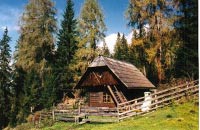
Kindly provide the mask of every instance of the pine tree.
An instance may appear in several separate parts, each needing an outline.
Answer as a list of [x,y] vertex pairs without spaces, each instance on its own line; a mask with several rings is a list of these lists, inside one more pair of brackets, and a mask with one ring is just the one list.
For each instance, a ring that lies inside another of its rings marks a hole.
[[73,71],[74,69],[76,73],[77,74],[73,76],[76,82],[85,71],[88,66],[97,55],[96,48],[97,43],[104,40],[106,28],[104,21],[104,16],[100,7],[97,1],[98,0],[86,0],[81,10],[80,16],[78,22],[78,29],[79,33],[78,44],[78,48],[79,48],[75,54],[75,55],[72,67],[71,68]]
[[17,65],[22,67],[24,70],[28,71],[32,69],[39,71],[37,72],[41,72],[41,69],[45,66],[44,63],[50,61],[52,57],[52,54],[54,50],[54,38],[53,36],[56,31],[56,22],[55,15],[56,11],[53,6],[55,5],[50,1],[52,0],[30,0],[27,6],[26,7],[20,22],[20,31],[21,35],[19,41],[18,58]]
[[130,58],[135,58],[131,60],[134,61],[135,61],[137,66],[138,67],[143,71],[144,75],[146,75],[147,59],[147,55],[145,51],[146,49],[145,43],[146,37],[145,29],[145,25],[148,24],[147,20],[148,18],[146,9],[148,3],[144,1],[140,0],[132,0],[129,4],[129,6],[126,13],[126,16],[129,21],[128,25],[132,27],[133,27],[133,35],[132,42],[130,46]]
[[121,37],[119,31],[117,34],[116,44],[115,42],[114,51],[114,58],[119,59],[121,59]]
[[[147,23],[147,21],[146,21],[148,17],[147,12],[147,8],[148,4],[147,1],[139,0],[131,0],[129,4],[128,8],[126,12],[126,16],[129,21],[128,20],[128,25],[132,27],[136,30],[136,28],[139,32],[137,37],[142,37],[144,36],[143,32],[144,28]],[[135,31],[134,33],[136,34]]]
[[25,103],[24,102],[24,87],[25,73],[22,68],[15,68],[15,65],[13,65],[14,70],[13,71],[13,78],[12,76],[13,82],[13,91],[12,104],[11,115],[10,124],[8,124],[12,127],[16,126],[16,125],[21,123],[24,122],[25,119],[27,115],[25,117],[25,114],[23,112],[23,108]]
[[148,64],[147,60],[147,56],[146,51],[145,53],[146,47],[145,43],[146,35],[144,29],[142,29],[138,32],[135,30],[134,29],[132,40],[132,42],[129,48],[129,54],[130,60],[132,57],[132,62],[139,68],[141,69],[144,75],[146,75],[146,69]]
[[[157,73],[157,78],[159,83],[165,79],[165,69],[167,62],[165,59],[167,56],[167,51],[170,50],[171,52],[171,48],[163,48],[165,47],[169,47],[172,45],[167,45],[172,43],[171,33],[173,32],[173,23],[174,19],[173,15],[173,11],[171,8],[170,2],[156,0],[148,1],[139,0],[139,1],[135,0],[131,1],[130,0],[130,5],[127,11],[127,15],[129,20],[129,25],[133,27],[134,29],[138,29],[139,30],[139,34],[138,38],[140,38],[133,42],[135,43],[133,44],[138,44],[142,50],[141,54],[142,53],[145,54],[145,58],[144,62],[148,60],[148,64],[151,64],[151,66],[155,66],[156,70],[155,69],[154,73]],[[143,33],[145,29],[147,30],[147,34]],[[172,56],[171,58],[176,58]],[[145,65],[145,63],[142,64]]]
[[17,54],[19,47],[19,40],[18,40],[15,47],[13,63],[12,66],[13,70],[13,74],[12,78],[13,82],[12,87],[13,85],[12,89],[13,93],[12,102],[11,117],[9,126],[10,125],[12,127],[16,126],[16,125],[21,123],[24,122],[27,115],[25,116],[24,112],[23,114],[24,101],[25,95],[24,97],[25,88],[24,90],[24,85],[26,74],[26,72],[20,67],[16,65],[16,63],[18,60],[18,52]]
[[63,15],[63,20],[61,24],[61,29],[59,30],[58,37],[58,48],[56,54],[56,67],[55,69],[57,77],[58,77],[57,80],[59,88],[62,89],[61,91],[66,88],[70,88],[72,87],[70,83],[72,80],[73,79],[71,73],[69,69],[69,64],[70,64],[77,49],[77,26],[77,21],[74,17],[74,12],[73,8],[74,4],[73,4],[72,0],[67,0],[67,3],[65,11]]
[[124,34],[123,33],[121,40],[121,59],[119,60],[128,61],[128,53],[129,49],[128,46],[127,41]]
[[54,3],[50,0],[30,0],[28,4],[26,5],[25,10],[21,18],[20,23],[20,37],[18,41],[17,59],[15,65],[16,70],[22,70],[24,78],[23,85],[23,93],[22,106],[26,106],[19,110],[22,118],[25,118],[30,112],[30,107],[34,107],[36,110],[40,110],[44,105],[44,101],[49,99],[41,99],[44,98],[40,95],[46,95],[53,91],[46,92],[45,90],[47,86],[45,82],[53,82],[47,80],[52,74],[52,70],[54,50],[54,35],[56,31],[56,22],[55,15],[56,11],[54,7]]
[[6,126],[8,125],[10,117],[11,101],[11,68],[9,64],[11,59],[10,51],[10,47],[8,43],[9,43],[11,39],[10,38],[8,35],[8,32],[7,27],[4,32],[3,37],[0,41],[0,75],[0,112],[0,120],[1,118],[0,125],[0,129],[2,129]]
[[96,46],[97,42],[102,41],[104,39],[105,35],[104,33],[106,29],[104,21],[104,16],[100,7],[98,4],[97,0],[86,0],[83,6],[80,14],[79,25],[81,39],[84,39],[85,41],[84,45],[88,43],[90,48],[92,48],[94,51],[96,48]]
[[109,56],[111,55],[108,47],[105,41],[103,44],[102,51],[102,55],[107,57],[111,57]]
[[77,44],[76,39],[77,33],[76,29],[77,23],[76,19],[74,19],[74,12],[73,8],[74,4],[73,4],[72,0],[67,0],[67,4],[66,9],[63,16],[63,20],[61,24],[61,29],[59,30],[58,37],[58,47],[57,51],[58,59],[60,61],[58,61],[61,66],[66,66],[66,64],[69,64],[72,59],[74,54],[77,47]]
[[118,59],[119,60],[128,61],[129,57],[129,48],[127,42],[127,41],[124,34],[123,33],[122,38],[120,38],[120,34],[118,31],[116,43],[114,49],[114,58]]
[[136,30],[134,30],[132,36],[131,43],[129,47],[129,62],[135,65],[136,67],[137,65],[137,68],[141,67],[139,60],[140,59],[136,57],[138,57],[138,53],[135,46],[134,45],[133,41],[136,37],[137,39],[137,34]]
[[198,64],[198,1],[192,0],[189,1],[185,0],[182,0],[178,1],[178,7],[177,11],[182,13],[177,13],[177,14],[179,18],[175,23],[175,25],[179,39],[180,46],[177,52],[176,65],[175,69],[176,75],[177,77],[181,77],[185,76],[191,78],[198,78],[198,73],[199,69]]

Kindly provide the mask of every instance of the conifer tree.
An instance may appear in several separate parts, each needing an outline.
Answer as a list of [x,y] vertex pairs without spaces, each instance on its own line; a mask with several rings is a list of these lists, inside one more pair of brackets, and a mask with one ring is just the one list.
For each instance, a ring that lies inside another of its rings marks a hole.
[[12,106],[11,113],[10,124],[8,124],[12,127],[16,126],[16,125],[21,123],[24,122],[25,119],[27,115],[24,112],[23,114],[24,100],[25,99],[24,92],[24,87],[25,75],[26,77],[25,73],[22,68],[16,68],[15,66],[15,62],[13,65],[14,70],[13,68],[13,77],[12,75],[13,83],[13,89]]
[[55,15],[56,11],[54,7],[54,3],[50,0],[30,0],[28,4],[26,5],[25,10],[21,18],[20,23],[20,37],[18,41],[17,59],[15,64],[16,70],[22,69],[22,72],[24,72],[24,78],[23,86],[24,96],[22,102],[22,106],[26,106],[20,110],[22,114],[22,118],[27,116],[30,112],[30,107],[34,107],[36,110],[40,110],[44,105],[44,100],[48,101],[41,96],[53,92],[51,91],[48,92],[44,91],[47,87],[52,87],[46,85],[46,81],[53,85],[53,80],[45,80],[52,75],[52,71],[54,48],[54,35],[56,31],[56,22]]
[[143,69],[143,73],[146,75],[147,60],[147,56],[145,50],[146,50],[145,41],[146,37],[145,30],[145,25],[148,24],[147,19],[148,19],[147,14],[146,8],[148,3],[144,1],[136,0],[131,0],[130,3],[126,13],[126,16],[129,21],[128,24],[129,26],[133,27],[133,35],[132,42],[130,46],[130,58],[136,58],[133,60],[137,63],[135,63],[142,71]]
[[96,46],[97,42],[104,40],[105,34],[104,35],[106,28],[104,21],[104,16],[100,7],[97,1],[98,0],[86,0],[82,8],[80,15],[79,22],[79,26],[80,36],[83,41],[84,38],[84,44],[90,44],[86,46],[88,46],[94,50],[96,49]]
[[65,11],[63,15],[63,20],[61,24],[61,29],[59,30],[58,37],[58,44],[57,42],[58,47],[56,53],[56,70],[57,80],[59,88],[62,88],[62,92],[63,90],[63,89],[71,87],[70,82],[72,82],[73,81],[71,69],[70,71],[69,66],[77,49],[77,21],[74,17],[74,12],[73,7],[74,5],[72,0],[67,0],[67,3]]
[[[13,80],[12,87],[13,94],[12,101],[12,107],[11,111],[10,124],[8,124],[12,127],[16,126],[18,123],[22,123],[24,121],[25,117],[23,117],[22,109],[23,107],[24,91],[24,87],[25,73],[22,68],[16,67],[16,62],[18,58],[17,51],[18,53],[18,40],[15,47],[15,50],[13,56],[14,57],[13,59],[12,70],[13,68],[12,79]],[[22,114],[19,114],[20,113]]]
[[84,3],[83,7],[82,7],[78,22],[78,29],[79,33],[78,44],[78,48],[79,48],[75,54],[75,55],[72,67],[70,68],[73,70],[75,70],[76,74],[74,77],[74,78],[76,82],[85,71],[88,66],[97,55],[96,49],[97,43],[104,40],[106,28],[104,21],[104,16],[102,11],[97,1],[98,0],[86,0]]
[[0,120],[1,118],[0,125],[0,129],[2,129],[6,126],[8,125],[10,119],[11,99],[11,68],[9,64],[11,59],[10,51],[10,47],[8,43],[9,43],[11,39],[10,38],[8,35],[8,32],[7,27],[4,32],[3,37],[0,41],[0,112]]
[[123,33],[121,40],[121,59],[119,60],[128,61],[128,53],[129,49],[128,46],[127,41],[124,34]]
[[50,1],[52,0],[30,0],[27,6],[26,7],[20,22],[20,36],[19,43],[18,56],[17,65],[22,67],[24,70],[28,71],[32,69],[36,69],[40,73],[42,68],[44,68],[46,62],[50,61],[52,57],[52,54],[54,50],[54,38],[53,36],[56,30],[56,21],[55,16],[56,10],[55,10],[53,2]]
[[118,31],[116,43],[114,49],[114,58],[118,59],[119,60],[128,61],[129,55],[128,57],[129,52],[128,54],[129,49],[128,46],[127,41],[124,34],[123,33],[122,38],[120,38],[120,34]]
[[66,64],[69,64],[72,59],[74,54],[77,47],[76,37],[77,35],[77,29],[76,31],[77,22],[75,18],[74,17],[74,12],[73,8],[74,4],[73,4],[72,0],[67,0],[67,5],[65,11],[63,15],[63,20],[61,24],[61,29],[59,30],[58,37],[58,47],[57,51],[58,59],[58,63],[63,66],[66,66]]
[[138,32],[135,30],[133,31],[133,35],[131,44],[129,48],[129,56],[131,61],[129,62],[133,62],[137,67],[141,69],[144,75],[146,75],[146,69],[148,64],[147,61],[147,55],[145,51],[146,47],[145,42],[146,35],[144,29],[140,29],[140,31]]
[[[148,64],[151,64],[151,66],[155,66],[156,70],[152,73],[156,73],[157,77],[159,83],[165,79],[165,71],[166,65],[167,60],[165,60],[167,56],[168,50],[172,51],[171,50],[170,46],[172,39],[170,36],[173,31],[173,23],[174,19],[173,15],[173,11],[170,4],[171,2],[155,0],[150,1],[136,0],[132,0],[131,2],[130,0],[130,5],[127,11],[127,15],[129,20],[129,25],[133,27],[134,29],[138,29],[139,31],[139,39],[136,41],[134,41],[134,44],[137,44],[145,48],[143,48],[145,56],[146,56],[144,61],[148,61]],[[142,31],[146,29],[148,33],[144,35],[143,35]],[[170,58],[173,59],[175,58],[173,54]]]
[[193,0],[187,1],[189,0],[181,0],[179,1],[178,2],[178,6],[177,11],[182,13],[177,13],[177,17],[179,18],[175,23],[175,25],[179,39],[180,46],[177,52],[176,64],[175,67],[176,75],[177,77],[181,77],[185,76],[191,78],[198,78],[199,67],[198,66],[198,1]]
[[102,55],[107,57],[111,57],[109,56],[111,55],[108,47],[105,41],[103,44],[102,51]]
[[114,51],[114,58],[119,59],[121,59],[121,37],[119,31],[117,34],[116,44],[115,42]]

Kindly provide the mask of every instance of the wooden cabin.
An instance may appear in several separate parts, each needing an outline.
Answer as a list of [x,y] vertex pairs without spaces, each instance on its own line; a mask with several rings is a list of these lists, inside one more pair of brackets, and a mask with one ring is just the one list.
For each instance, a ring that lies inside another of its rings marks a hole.
[[86,89],[87,92],[89,92],[89,106],[92,107],[108,107],[112,108],[117,106],[117,104],[143,96],[144,96],[144,92],[149,91],[151,90],[149,89],[155,89],[155,86],[133,65],[129,63],[124,62],[101,56],[98,56],[89,66],[86,71],[83,75],[78,83],[75,87],[75,89]]

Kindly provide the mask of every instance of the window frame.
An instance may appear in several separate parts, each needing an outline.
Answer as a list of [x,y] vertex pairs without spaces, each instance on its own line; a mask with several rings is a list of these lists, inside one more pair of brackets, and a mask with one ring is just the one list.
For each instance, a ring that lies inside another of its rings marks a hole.
[[110,94],[106,92],[103,92],[103,103],[113,103],[113,102],[112,98]]

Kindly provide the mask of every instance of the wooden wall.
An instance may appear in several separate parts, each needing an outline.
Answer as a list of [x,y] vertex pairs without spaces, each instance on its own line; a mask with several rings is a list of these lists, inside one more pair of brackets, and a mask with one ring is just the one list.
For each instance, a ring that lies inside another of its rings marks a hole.
[[115,78],[111,73],[107,67],[99,67],[101,68],[96,68],[92,70],[89,71],[86,75],[83,81],[80,86],[83,87],[97,86],[112,85],[116,85],[118,84],[118,80],[117,82]]
[[109,93],[104,86],[101,86],[101,88],[91,89],[90,88],[89,95],[89,106],[92,107],[109,107],[111,108],[116,107],[116,106],[112,98],[111,97],[112,102],[110,103],[104,103],[103,100],[103,92],[105,92],[109,94]]

